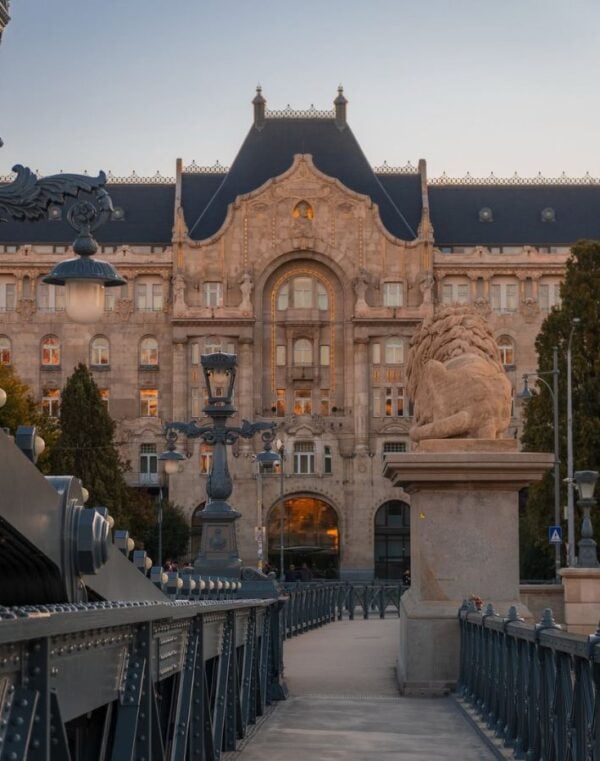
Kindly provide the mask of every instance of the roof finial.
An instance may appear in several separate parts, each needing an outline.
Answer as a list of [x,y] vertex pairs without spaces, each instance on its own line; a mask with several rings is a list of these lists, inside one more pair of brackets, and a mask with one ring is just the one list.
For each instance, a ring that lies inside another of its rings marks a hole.
[[335,122],[339,129],[345,128],[346,124],[346,112],[347,100],[343,93],[343,87],[340,83],[338,87],[338,94],[334,101],[335,113]]
[[260,130],[264,126],[265,118],[266,100],[262,94],[262,88],[259,82],[256,88],[256,94],[252,102],[254,107],[254,126]]

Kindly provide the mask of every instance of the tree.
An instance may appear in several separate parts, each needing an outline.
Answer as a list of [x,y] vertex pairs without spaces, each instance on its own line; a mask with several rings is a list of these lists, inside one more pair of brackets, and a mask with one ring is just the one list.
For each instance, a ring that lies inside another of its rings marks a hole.
[[45,441],[46,449],[38,460],[38,466],[43,473],[48,471],[52,449],[58,436],[58,429],[54,420],[43,414],[39,406],[34,400],[27,385],[20,379],[11,366],[1,365],[0,370],[0,386],[7,394],[6,404],[0,410],[0,427],[8,429],[13,436],[20,425],[36,426],[39,434]]
[[[558,346],[559,370],[559,421],[561,464],[561,480],[567,476],[567,365],[566,361],[567,345],[573,318],[579,318],[581,322],[574,332],[572,342],[572,385],[574,470],[600,468],[600,241],[580,241],[573,247],[566,268],[565,279],[561,289],[561,305],[548,315],[536,340],[539,372],[551,372],[553,347]],[[521,513],[521,561],[523,578],[552,578],[553,551],[548,542],[547,526],[554,524],[553,499],[553,477],[550,471],[540,483],[530,487],[527,505]],[[553,417],[552,398],[546,387],[541,384],[526,406],[522,443],[525,451],[553,451]],[[566,503],[566,485],[562,484],[561,505]],[[600,536],[600,521],[596,521],[596,531]],[[577,518],[577,530],[580,522]]]
[[59,424],[60,432],[51,457],[51,473],[56,474],[65,474],[77,476],[90,494],[88,505],[107,507],[118,528],[128,528],[128,490],[124,477],[126,465],[121,459],[114,441],[115,424],[101,398],[99,389],[87,367],[80,363],[68,379],[62,393]]
[[[183,557],[187,558],[189,537],[190,533],[189,523],[182,509],[171,502],[163,506],[162,537],[162,562],[169,558],[176,559]],[[144,548],[150,557],[157,563],[158,557],[158,527],[156,517],[152,524],[147,527],[143,535]]]

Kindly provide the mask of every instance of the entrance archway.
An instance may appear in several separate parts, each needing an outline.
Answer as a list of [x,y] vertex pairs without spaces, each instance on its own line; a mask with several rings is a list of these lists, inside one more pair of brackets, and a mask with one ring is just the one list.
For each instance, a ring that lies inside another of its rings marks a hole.
[[375,516],[375,542],[374,553],[375,579],[401,579],[404,572],[410,569],[410,506],[404,502],[397,500],[391,500],[381,505]]
[[268,546],[268,561],[272,567],[279,568],[280,564],[281,530],[281,521],[283,517],[283,532],[284,566],[286,571],[292,563],[299,570],[305,562],[312,571],[314,578],[339,578],[339,555],[340,551],[338,517],[333,507],[324,500],[308,496],[299,496],[283,499],[284,516],[281,512],[281,502],[270,511],[267,528]]

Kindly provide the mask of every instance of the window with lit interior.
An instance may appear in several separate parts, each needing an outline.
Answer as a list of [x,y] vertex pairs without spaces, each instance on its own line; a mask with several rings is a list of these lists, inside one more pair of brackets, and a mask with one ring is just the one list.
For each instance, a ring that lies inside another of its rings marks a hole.
[[92,340],[90,348],[90,365],[98,367],[110,365],[110,348],[108,339],[103,336],[97,336]]
[[142,366],[158,366],[159,362],[159,352],[157,339],[151,336],[147,336],[140,341],[140,349],[139,364]]
[[53,335],[49,335],[42,340],[41,347],[41,365],[44,367],[59,367],[61,363],[61,346],[58,337]]

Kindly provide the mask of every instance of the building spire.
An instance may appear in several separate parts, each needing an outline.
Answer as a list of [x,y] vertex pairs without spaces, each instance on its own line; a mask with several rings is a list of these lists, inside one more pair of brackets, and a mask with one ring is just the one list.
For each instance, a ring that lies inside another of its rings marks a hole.
[[343,93],[343,87],[340,83],[338,87],[338,94],[334,101],[335,113],[335,122],[339,129],[344,129],[347,123],[346,116],[346,108],[348,101]]
[[256,88],[256,94],[252,102],[254,109],[254,125],[257,129],[261,129],[264,125],[265,119],[266,99],[262,95],[262,88],[259,83]]

